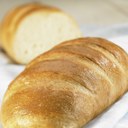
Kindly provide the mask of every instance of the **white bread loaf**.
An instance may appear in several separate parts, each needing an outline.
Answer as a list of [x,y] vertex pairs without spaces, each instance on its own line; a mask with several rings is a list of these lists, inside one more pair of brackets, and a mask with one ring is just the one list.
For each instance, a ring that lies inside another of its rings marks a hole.
[[15,61],[22,64],[25,64],[29,62],[34,58],[40,54],[48,50],[60,42],[67,40],[76,38],[81,36],[80,30],[79,29],[74,20],[68,15],[60,10],[56,8],[43,5],[35,3],[31,4],[29,4],[20,6],[16,8],[10,12],[8,14],[4,19],[1,26],[1,30],[0,35],[2,43],[2,46],[11,58]]
[[93,119],[115,102],[125,93],[128,91],[128,56],[123,49],[119,47],[111,42],[101,38],[81,38],[73,40],[67,41],[57,46],[45,53],[41,55],[31,62],[23,72],[12,82],[7,91],[3,100],[1,112],[1,116],[3,128],[81,128],[91,120]]

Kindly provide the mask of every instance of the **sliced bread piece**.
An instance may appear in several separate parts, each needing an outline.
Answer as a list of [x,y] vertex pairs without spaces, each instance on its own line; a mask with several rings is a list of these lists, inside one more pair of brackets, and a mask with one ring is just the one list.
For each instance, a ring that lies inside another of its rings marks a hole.
[[54,7],[51,7],[39,4],[33,4],[35,3],[31,4],[23,5],[19,7],[18,7],[8,14],[3,21],[2,24],[0,35],[2,43],[2,46],[11,58],[16,62],[22,64],[26,64],[32,60],[34,58],[40,54],[48,50],[57,44],[63,41],[73,39],[79,37],[81,37],[81,33],[79,28],[73,18],[71,17],[67,14],[60,10]]

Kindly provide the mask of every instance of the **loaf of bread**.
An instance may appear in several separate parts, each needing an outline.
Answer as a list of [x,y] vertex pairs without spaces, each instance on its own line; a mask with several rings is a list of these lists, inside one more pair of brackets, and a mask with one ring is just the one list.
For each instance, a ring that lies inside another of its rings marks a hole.
[[2,43],[2,45],[5,50],[12,59],[18,63],[25,64],[29,62],[34,58],[40,54],[48,50],[60,42],[67,40],[73,39],[77,38],[81,36],[81,33],[79,28],[73,18],[67,14],[60,10],[54,7],[50,7],[48,6],[35,3],[31,4],[28,4],[20,6],[14,9],[8,13],[2,22],[1,28],[0,31],[0,36]]
[[123,49],[114,44],[113,43],[101,38],[81,38],[73,40],[68,41],[58,45],[49,51],[41,55],[27,65],[26,69],[12,82],[7,91],[3,100],[2,107],[1,115],[2,123],[4,128],[80,128],[98,115],[120,98],[128,89],[128,56]]

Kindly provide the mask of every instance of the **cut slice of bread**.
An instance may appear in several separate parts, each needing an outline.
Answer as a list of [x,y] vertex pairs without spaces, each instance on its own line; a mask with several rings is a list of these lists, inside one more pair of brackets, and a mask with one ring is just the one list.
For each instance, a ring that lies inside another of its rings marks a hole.
[[81,37],[81,33],[79,28],[73,18],[71,17],[67,14],[56,8],[42,5],[38,4],[26,4],[28,5],[23,5],[13,10],[6,16],[2,23],[2,25],[0,35],[2,43],[2,46],[8,54],[14,61],[19,63],[22,64],[26,64],[32,60],[34,58],[40,54],[48,50],[60,42],[76,38]]

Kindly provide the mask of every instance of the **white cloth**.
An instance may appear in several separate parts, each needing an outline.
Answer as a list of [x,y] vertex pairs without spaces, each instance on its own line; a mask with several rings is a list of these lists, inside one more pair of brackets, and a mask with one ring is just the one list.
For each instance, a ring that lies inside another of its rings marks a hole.
[[19,66],[11,64],[7,64],[5,65],[0,65],[0,82],[1,80],[0,85],[0,105],[1,107],[2,99],[7,88],[11,81],[25,68],[23,66]]
[[[126,94],[117,102],[113,105],[106,111],[95,119],[89,123],[87,127],[85,128],[117,128],[118,124],[118,123],[128,111],[128,93]],[[127,119],[126,123],[128,121]],[[116,127],[114,126],[117,125]]]
[[[103,113],[89,123],[86,127],[87,128],[127,128],[128,126],[128,93],[122,97],[122,98],[109,108]],[[24,66],[12,64],[11,62],[5,54],[0,50],[0,107],[1,105],[2,99],[5,92],[9,84],[19,73],[23,71],[24,67]],[[119,45],[123,48],[128,52],[128,36],[115,36],[114,38],[112,37],[106,37],[110,40],[113,41]],[[98,35],[97,33],[97,35],[95,34],[97,37]],[[1,125],[0,128],[2,128]],[[91,34],[90,35],[91,37]]]

